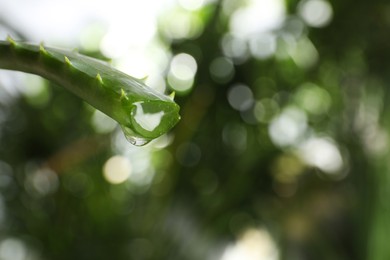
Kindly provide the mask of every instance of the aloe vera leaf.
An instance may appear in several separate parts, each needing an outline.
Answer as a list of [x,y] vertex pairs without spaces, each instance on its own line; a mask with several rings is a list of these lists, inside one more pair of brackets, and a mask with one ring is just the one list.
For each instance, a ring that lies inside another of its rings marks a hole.
[[39,75],[55,83],[64,87],[110,117],[117,121],[122,127],[129,141],[137,145],[141,145],[169,131],[179,120],[179,106],[169,97],[159,93],[148,87],[142,82],[113,68],[104,62],[73,52],[44,46],[18,42],[8,37],[6,41],[0,41],[0,69],[15,70]]

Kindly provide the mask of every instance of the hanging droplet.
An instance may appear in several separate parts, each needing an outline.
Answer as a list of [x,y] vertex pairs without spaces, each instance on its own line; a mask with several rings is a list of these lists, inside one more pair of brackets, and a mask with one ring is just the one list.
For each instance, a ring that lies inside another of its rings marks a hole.
[[121,127],[126,138],[131,144],[137,146],[141,146],[145,145],[151,141],[152,140],[148,139],[138,136],[129,128],[125,126],[121,125]]

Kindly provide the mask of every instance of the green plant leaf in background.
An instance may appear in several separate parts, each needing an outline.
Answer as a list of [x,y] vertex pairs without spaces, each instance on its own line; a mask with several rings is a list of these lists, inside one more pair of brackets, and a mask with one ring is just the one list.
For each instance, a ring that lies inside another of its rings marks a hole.
[[117,121],[121,126],[128,140],[135,145],[143,145],[169,131],[179,120],[179,106],[170,98],[148,87],[142,82],[113,68],[101,61],[74,52],[36,45],[17,42],[8,36],[7,41],[0,41],[0,69],[15,70],[39,75],[64,87],[96,108]]

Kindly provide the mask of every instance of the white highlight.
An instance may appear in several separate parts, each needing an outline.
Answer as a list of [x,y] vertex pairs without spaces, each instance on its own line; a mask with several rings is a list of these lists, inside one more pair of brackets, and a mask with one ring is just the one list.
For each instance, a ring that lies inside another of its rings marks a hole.
[[341,154],[339,150],[332,139],[328,138],[323,138],[313,137],[308,140],[301,145],[300,149],[300,153],[304,160],[310,165],[317,167],[323,171],[327,173],[332,174],[336,173],[341,170],[343,164],[343,160]]
[[194,11],[198,10],[203,6],[205,1],[203,0],[178,0],[180,6],[189,11]]
[[170,69],[168,76],[168,81],[173,89],[179,92],[184,92],[188,90],[192,87],[194,80],[195,75],[197,71],[197,64],[195,59],[190,55],[185,53],[181,53],[175,56],[174,56],[171,62]]
[[220,260],[275,260],[279,259],[279,252],[277,247],[275,243],[270,235],[266,230],[260,229],[248,229],[243,235],[235,244],[227,247],[224,252]]
[[130,162],[126,157],[122,156],[114,156],[109,159],[106,162],[103,167],[103,174],[106,180],[111,183],[114,184],[118,184],[122,183],[127,180],[130,176],[132,171],[132,167]]
[[0,259],[5,260],[24,260],[28,259],[27,254],[28,254],[27,249],[23,242],[17,239],[11,238],[7,238],[0,243]]
[[314,27],[323,27],[329,24],[332,18],[333,14],[332,8],[329,2],[322,0],[309,0],[301,3],[299,7],[299,13],[302,18],[306,23],[308,25]]
[[195,60],[191,55],[183,53],[177,55],[172,59],[171,66],[171,71],[173,75],[177,78],[181,80],[188,80],[194,77],[195,74],[197,70],[197,64]]
[[97,133],[103,133],[101,134],[108,133],[109,133],[113,131],[117,125],[117,124],[113,119],[109,117],[105,114],[98,110],[95,110],[91,119],[91,123]]
[[269,133],[273,143],[279,146],[287,146],[297,144],[303,136],[307,128],[307,118],[305,113],[301,109],[291,107],[286,109],[278,116],[272,120],[269,126]]
[[134,117],[135,121],[144,129],[151,132],[152,131],[156,129],[156,127],[158,127],[161,122],[164,113],[165,112],[161,111],[157,113],[150,114],[152,113],[144,113],[142,105],[142,103],[136,103],[136,111]]
[[276,36],[272,34],[266,33],[265,34],[261,34],[257,36],[250,39],[249,44],[250,50],[252,54],[255,58],[261,59],[265,59],[268,58],[274,54],[276,50],[277,45],[276,40]]
[[266,32],[278,28],[282,23],[284,19],[285,15],[285,5],[283,0],[250,0],[247,5],[236,10],[233,14],[230,21],[230,30],[235,36],[244,38],[248,39],[255,35],[259,33]]

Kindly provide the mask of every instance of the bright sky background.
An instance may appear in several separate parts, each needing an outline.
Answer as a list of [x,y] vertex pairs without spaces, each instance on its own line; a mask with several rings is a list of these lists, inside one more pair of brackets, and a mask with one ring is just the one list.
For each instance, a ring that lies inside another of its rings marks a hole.
[[66,1],[40,0],[31,1],[27,0],[0,0],[0,13],[2,17],[24,33],[33,40],[53,42],[65,45],[73,45],[77,43],[82,32],[91,24],[100,24],[107,27],[110,32],[120,32],[125,39],[144,40],[153,35],[157,16],[162,10],[171,6],[174,1],[170,0],[157,1],[151,0],[136,1],[132,0],[128,1],[124,0],[70,0]]
[[[122,67],[130,67],[123,69],[128,73],[132,72],[134,76],[144,77],[153,69],[144,64],[146,54],[145,50],[153,41],[157,28],[157,18],[166,8],[170,8],[174,2],[173,0],[156,1],[152,0],[135,1],[117,0],[70,0],[66,1],[40,0],[33,1],[25,0],[0,0],[0,16],[10,24],[29,38],[29,40],[59,47],[66,47],[99,48],[105,54],[111,58],[128,57],[130,50],[137,54],[138,66],[132,66],[139,71],[132,71],[131,66],[126,62],[122,60]],[[102,39],[101,46],[93,46],[93,42],[97,43]]]

